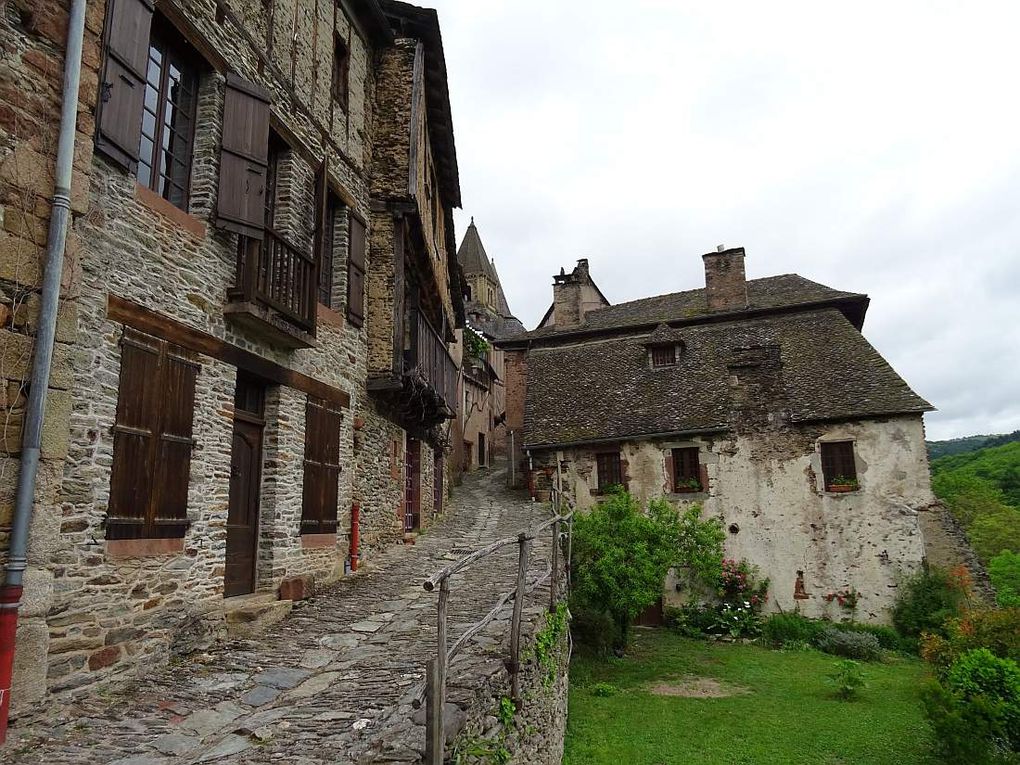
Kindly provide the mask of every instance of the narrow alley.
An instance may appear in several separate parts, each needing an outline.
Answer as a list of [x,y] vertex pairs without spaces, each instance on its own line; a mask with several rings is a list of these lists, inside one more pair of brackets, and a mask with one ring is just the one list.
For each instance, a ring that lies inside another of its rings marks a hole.
[[[412,699],[423,680],[425,661],[435,653],[435,595],[420,586],[427,576],[475,548],[547,519],[549,508],[506,490],[504,469],[471,473],[455,492],[446,515],[412,546],[394,546],[379,553],[364,570],[296,606],[290,616],[256,639],[229,641],[203,654],[189,656],[122,689],[91,694],[11,725],[10,763],[32,764],[170,765],[174,763],[235,762],[337,763],[414,762],[424,746],[424,726],[413,721]],[[513,587],[518,549],[513,544],[454,578],[450,603],[451,641],[493,606],[499,594]],[[482,673],[505,672],[496,652],[507,640],[510,606],[505,613],[478,636],[452,664],[449,698],[456,703],[456,688],[476,685]],[[533,576],[547,567],[550,540],[545,535],[537,541],[530,563]],[[548,588],[531,592],[525,613],[532,619],[543,612]]]

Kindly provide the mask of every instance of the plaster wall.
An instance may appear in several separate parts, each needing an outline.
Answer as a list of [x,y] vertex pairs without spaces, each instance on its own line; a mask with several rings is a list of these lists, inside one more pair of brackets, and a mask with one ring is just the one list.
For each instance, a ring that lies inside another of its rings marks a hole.
[[[900,575],[917,569],[925,553],[917,514],[932,502],[921,417],[907,416],[824,425],[801,426],[736,435],[728,433],[683,440],[629,440],[607,448],[619,450],[627,489],[641,501],[663,496],[679,508],[698,502],[708,516],[720,517],[727,532],[725,548],[728,557],[749,559],[771,580],[768,610],[799,610],[810,617],[841,616],[836,605],[825,601],[826,593],[852,586],[862,593],[857,618],[874,622],[886,621]],[[572,448],[561,452],[561,478],[567,498],[583,511],[598,501],[595,455],[601,448]],[[819,444],[826,440],[853,440],[860,490],[844,494],[827,493],[823,487]],[[671,448],[698,446],[708,491],[671,494],[666,462]],[[540,491],[556,482],[556,452],[536,454],[532,490]],[[684,598],[670,579],[664,595],[667,604]],[[807,599],[793,598],[798,572],[802,572]]]

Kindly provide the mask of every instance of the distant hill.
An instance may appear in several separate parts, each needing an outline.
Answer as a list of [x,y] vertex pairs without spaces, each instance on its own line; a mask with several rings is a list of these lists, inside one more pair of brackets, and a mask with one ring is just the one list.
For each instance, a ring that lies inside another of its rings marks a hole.
[[944,456],[932,461],[931,466],[933,481],[937,492],[950,484],[948,480],[974,485],[978,483],[999,495],[1000,500],[1016,508],[1020,508],[1020,441],[1014,441],[1001,445],[989,446],[968,452]]
[[1020,429],[1009,434],[977,435],[940,441],[926,441],[929,458],[933,460],[943,457],[971,452],[987,447],[998,446],[1020,441]]

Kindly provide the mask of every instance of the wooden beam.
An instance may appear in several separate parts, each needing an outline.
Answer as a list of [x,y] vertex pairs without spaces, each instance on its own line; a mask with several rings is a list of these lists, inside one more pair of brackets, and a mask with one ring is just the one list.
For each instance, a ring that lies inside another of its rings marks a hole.
[[108,295],[107,316],[110,320],[168,341],[192,351],[206,355],[237,367],[268,381],[298,390],[345,408],[350,407],[350,397],[347,392],[292,369],[283,366],[201,331],[111,293]]

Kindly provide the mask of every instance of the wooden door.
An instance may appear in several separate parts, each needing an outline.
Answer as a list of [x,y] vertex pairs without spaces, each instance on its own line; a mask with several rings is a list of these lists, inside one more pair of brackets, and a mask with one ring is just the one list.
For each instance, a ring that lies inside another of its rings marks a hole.
[[261,385],[239,378],[235,401],[235,405],[227,527],[224,596],[229,597],[251,593],[255,591],[257,546],[263,434],[262,405],[263,398]]
[[479,432],[478,437],[478,465],[483,466],[487,465],[486,439],[484,433]]
[[420,442],[415,439],[409,437],[407,441],[405,468],[405,519],[404,528],[405,532],[416,531],[420,526]]

